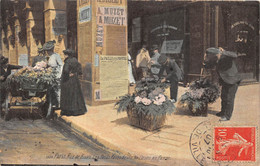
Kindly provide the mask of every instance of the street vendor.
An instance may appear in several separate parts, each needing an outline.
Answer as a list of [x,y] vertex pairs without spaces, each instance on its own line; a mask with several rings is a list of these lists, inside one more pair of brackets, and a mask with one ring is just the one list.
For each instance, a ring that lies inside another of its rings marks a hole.
[[34,57],[32,64],[32,68],[33,67],[35,66],[37,62],[41,62],[42,61],[46,62],[47,60],[44,54],[44,51],[42,47],[38,47],[38,55]]
[[[45,54],[49,57],[48,62],[48,66],[52,68],[57,71],[56,78],[60,80],[62,68],[63,67],[63,63],[61,58],[59,54],[55,53],[54,52],[54,48],[56,41],[54,40],[52,41],[50,41],[46,42],[43,46],[43,50],[47,53]],[[50,95],[51,101],[50,101],[52,106],[54,109],[58,109],[60,106],[60,85],[57,86],[59,87],[54,87],[51,89],[50,89],[48,94]],[[50,116],[51,113],[49,111],[47,116]]]
[[[167,55],[162,54],[158,59],[158,62],[161,66],[159,73],[159,78],[163,78],[161,81],[162,82],[170,81],[170,97],[172,101],[172,102],[176,102],[177,100],[178,87],[178,83],[182,78],[182,72],[178,65],[177,64],[174,59],[171,59],[166,56]],[[167,75],[164,77],[163,74],[165,70]]]
[[4,57],[5,56],[0,55],[0,100],[1,104],[0,109],[2,108],[2,104],[4,103],[6,96],[6,86],[5,82],[7,78],[11,73],[11,70],[15,69],[19,69],[23,67],[22,66],[16,65],[14,65],[8,64],[8,58]]

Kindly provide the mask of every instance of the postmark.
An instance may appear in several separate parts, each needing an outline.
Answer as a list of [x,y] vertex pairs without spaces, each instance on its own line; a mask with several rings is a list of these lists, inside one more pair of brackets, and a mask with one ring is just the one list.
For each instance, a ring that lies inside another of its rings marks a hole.
[[255,162],[256,160],[256,127],[214,127],[214,155],[213,157],[214,161],[246,161]]
[[211,121],[204,121],[197,125],[191,134],[189,143],[190,147],[190,150],[193,157],[200,165],[209,165],[211,162],[212,164],[212,154],[214,146],[212,134],[212,126],[210,122]]

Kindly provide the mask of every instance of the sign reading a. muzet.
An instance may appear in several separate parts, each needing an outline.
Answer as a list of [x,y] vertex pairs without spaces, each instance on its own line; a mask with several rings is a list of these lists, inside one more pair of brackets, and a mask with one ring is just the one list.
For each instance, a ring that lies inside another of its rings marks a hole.
[[115,25],[126,26],[127,24],[126,13],[126,9],[122,7],[98,7],[97,12],[97,23],[100,25]]

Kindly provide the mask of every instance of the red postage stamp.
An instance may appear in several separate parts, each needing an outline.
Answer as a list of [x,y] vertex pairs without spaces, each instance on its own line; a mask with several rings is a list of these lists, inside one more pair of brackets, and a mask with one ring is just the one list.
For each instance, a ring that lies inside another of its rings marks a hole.
[[256,127],[215,127],[214,130],[214,160],[217,161],[252,161],[252,162],[256,161],[255,153],[256,151]]

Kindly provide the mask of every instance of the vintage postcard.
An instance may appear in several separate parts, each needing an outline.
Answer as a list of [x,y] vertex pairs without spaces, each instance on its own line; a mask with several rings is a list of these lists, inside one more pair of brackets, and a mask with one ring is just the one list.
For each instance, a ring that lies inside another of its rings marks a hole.
[[172,166],[260,166],[259,129],[260,125],[259,42],[259,26],[260,8],[259,1],[235,0],[226,1],[175,0],[0,0],[0,101],[0,164],[4,166],[33,165],[76,165],[110,166],[119,165],[144,166],[149,165]]

